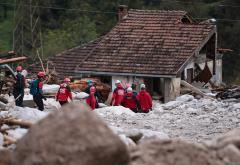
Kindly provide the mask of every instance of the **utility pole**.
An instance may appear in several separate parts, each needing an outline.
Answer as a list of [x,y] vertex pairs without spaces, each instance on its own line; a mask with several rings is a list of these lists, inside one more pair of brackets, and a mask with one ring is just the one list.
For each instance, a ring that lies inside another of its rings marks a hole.
[[16,4],[14,11],[14,19],[13,40],[13,50],[18,54],[20,54],[28,57],[33,60],[37,57],[37,51],[39,51],[41,55],[43,54],[41,30],[41,27],[39,13],[38,0],[15,0],[15,4]]

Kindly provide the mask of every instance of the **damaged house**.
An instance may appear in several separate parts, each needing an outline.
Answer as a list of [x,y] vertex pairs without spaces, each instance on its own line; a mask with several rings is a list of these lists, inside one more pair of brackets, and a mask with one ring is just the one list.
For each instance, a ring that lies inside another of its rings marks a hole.
[[[68,50],[50,58],[49,60],[61,77],[67,76],[78,77],[86,77],[90,76],[99,77],[105,82],[110,83],[114,89],[114,83],[117,79],[122,80],[123,84],[128,83],[134,83],[138,85],[144,82],[151,93],[155,95],[163,95],[165,103],[176,98],[180,93],[180,83],[182,79],[192,84],[194,80],[208,82],[213,75],[216,82],[221,83],[222,79],[222,58],[217,52],[217,30],[215,25],[208,22],[209,21],[198,22],[193,19],[184,11],[142,10],[128,9],[127,6],[120,6],[118,12],[118,23],[109,33],[94,41],[84,45]],[[34,65],[33,70],[39,69],[39,66]]]

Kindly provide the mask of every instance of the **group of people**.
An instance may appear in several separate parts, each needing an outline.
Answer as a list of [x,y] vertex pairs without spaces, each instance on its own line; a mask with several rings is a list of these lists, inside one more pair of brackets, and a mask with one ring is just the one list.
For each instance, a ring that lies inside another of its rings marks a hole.
[[128,84],[126,88],[123,87],[121,81],[117,80],[115,83],[116,87],[113,92],[112,98],[111,105],[116,106],[122,105],[123,106],[130,109],[134,112],[148,113],[151,109],[152,111],[152,99],[150,95],[146,90],[146,88],[145,84],[141,84],[140,87],[140,91],[138,94],[135,90],[135,85],[129,86]]
[[[30,94],[33,95],[33,99],[36,104],[37,105],[39,110],[44,110],[43,99],[47,100],[46,99],[43,94],[42,87],[43,89],[43,82],[45,78],[45,73],[43,72],[39,72],[37,75],[37,79],[32,81],[30,84]],[[23,106],[24,90],[26,86],[26,82],[25,78],[22,73],[23,69],[22,66],[17,66],[16,68],[15,83],[14,81],[13,91],[13,95],[15,99],[15,102],[16,106],[24,107]]]
[[[132,111],[136,113],[139,112],[144,113],[148,113],[152,108],[152,99],[150,95],[146,90],[146,88],[145,84],[141,84],[140,87],[140,91],[138,94],[135,90],[135,85],[133,84],[132,86],[128,84],[125,89],[123,86],[120,80],[117,80],[115,83],[116,87],[113,92],[110,105],[115,106],[119,106],[121,105],[132,110]],[[98,105],[98,101],[99,101],[101,97],[100,93],[96,90],[96,88],[91,80],[88,81],[88,86],[85,91],[85,92],[89,94],[89,97],[87,97],[86,102],[92,109],[93,110],[99,107]]]
[[[148,113],[152,108],[152,99],[150,95],[146,90],[145,84],[140,84],[140,91],[138,94],[135,89],[137,87],[133,84],[131,85],[129,84],[124,88],[121,81],[117,80],[115,83],[116,87],[113,92],[110,105],[115,106],[119,106],[121,105],[132,110],[133,112],[137,112]],[[43,94],[43,89],[42,91],[44,81],[46,76],[44,72],[39,72],[37,75],[37,79],[31,81],[30,86],[30,93],[33,97],[33,99],[37,106],[39,110],[43,111],[44,107],[43,100],[46,100],[46,98]],[[25,83],[25,77],[21,73],[23,69],[20,65],[16,69],[16,81],[14,85],[13,93],[15,100],[17,106],[22,106],[23,102]],[[97,91],[92,80],[87,80],[87,87],[84,92],[90,95],[86,99],[86,104],[88,104],[91,108],[93,110],[99,107],[98,103],[103,101],[101,94]],[[72,94],[69,83],[71,82],[69,78],[65,78],[62,84],[61,83],[58,91],[56,95],[56,99],[60,104],[61,106],[66,104],[73,99]]]

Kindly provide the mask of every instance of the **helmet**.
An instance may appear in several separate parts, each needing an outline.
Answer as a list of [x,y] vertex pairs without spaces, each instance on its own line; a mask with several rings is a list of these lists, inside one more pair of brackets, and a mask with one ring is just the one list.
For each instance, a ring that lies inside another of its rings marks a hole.
[[93,85],[90,89],[90,93],[95,93],[96,91],[96,89]]
[[146,88],[145,84],[141,84],[140,87],[141,89],[145,89]]
[[66,78],[65,77],[64,82],[69,83],[67,82],[71,82],[72,81],[68,78]]
[[23,66],[17,66],[16,69],[16,71],[21,72],[23,68],[21,67]]
[[116,80],[115,83],[116,84],[118,84],[122,82],[120,80]]
[[37,76],[40,77],[45,77],[45,73],[43,72],[39,72]]
[[131,93],[132,92],[132,88],[130,87],[127,88],[127,93]]
[[91,80],[87,80],[87,84],[89,85],[93,84],[93,81]]

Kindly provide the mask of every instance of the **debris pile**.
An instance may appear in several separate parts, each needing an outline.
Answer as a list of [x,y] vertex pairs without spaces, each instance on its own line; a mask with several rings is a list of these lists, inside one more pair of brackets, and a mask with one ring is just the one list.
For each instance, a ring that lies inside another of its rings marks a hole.
[[[11,152],[4,150],[0,150],[0,162],[5,162],[5,165],[16,164],[21,164],[25,165],[30,164],[60,165],[67,164],[94,165],[104,164],[105,165],[163,165],[201,165],[205,164],[214,165],[239,165],[240,159],[240,130],[238,129],[232,131],[227,134],[211,140],[198,143],[194,143],[180,139],[167,139],[165,138],[141,140],[143,134],[133,131],[126,133],[126,137],[120,136],[116,136],[106,124],[93,112],[87,107],[82,104],[69,104],[58,112],[53,113],[36,124],[32,126],[26,135],[18,141],[16,149]],[[128,143],[122,143],[124,138]],[[128,144],[128,150],[126,145],[124,144]]]
[[100,92],[103,97],[104,100],[107,100],[109,94],[111,90],[111,87],[109,85],[102,82],[101,81],[100,79],[96,78],[92,78],[84,79],[84,78],[80,80],[75,80],[74,82],[70,84],[70,86],[73,91],[84,91],[87,87],[87,82],[88,80],[92,80],[95,85],[98,92]]

